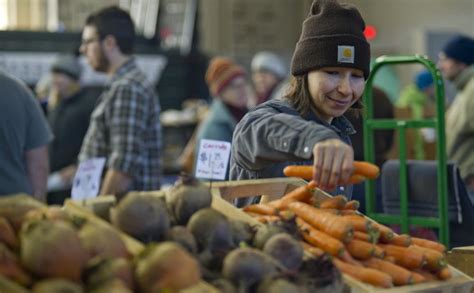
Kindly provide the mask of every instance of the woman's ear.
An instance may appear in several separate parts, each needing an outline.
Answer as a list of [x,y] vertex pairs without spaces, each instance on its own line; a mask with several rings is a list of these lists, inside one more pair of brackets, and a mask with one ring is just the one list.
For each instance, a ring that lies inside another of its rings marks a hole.
[[117,48],[117,42],[115,37],[111,35],[107,35],[102,41],[102,43],[104,47],[105,50],[110,51],[116,48]]

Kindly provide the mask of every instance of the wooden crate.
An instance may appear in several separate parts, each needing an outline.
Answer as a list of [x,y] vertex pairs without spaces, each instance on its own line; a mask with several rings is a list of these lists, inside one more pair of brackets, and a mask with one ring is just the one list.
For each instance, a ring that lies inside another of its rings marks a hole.
[[[272,179],[250,180],[222,182],[209,184],[213,195],[213,207],[232,219],[241,220],[256,225],[263,225],[239,209],[235,208],[230,202],[235,199],[258,195],[263,195],[262,200],[266,201],[279,198],[290,191],[307,183],[303,180],[294,178],[274,178]],[[440,292],[444,293],[453,292],[474,292],[474,280],[470,277],[454,267],[450,266],[453,276],[449,281],[434,281],[416,285],[396,287],[389,289],[382,289],[360,282],[349,276],[343,275],[344,281],[347,286],[345,291],[352,292]],[[315,196],[320,199],[332,196],[321,190],[316,189]]]

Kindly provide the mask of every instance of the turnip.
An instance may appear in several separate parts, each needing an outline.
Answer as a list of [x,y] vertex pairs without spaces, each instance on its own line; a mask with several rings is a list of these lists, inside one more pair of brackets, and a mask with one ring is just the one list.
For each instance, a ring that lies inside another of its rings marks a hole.
[[32,293],[55,293],[59,292],[78,293],[83,293],[84,291],[82,287],[78,284],[69,280],[57,278],[53,278],[51,279],[46,279],[39,282],[35,284],[32,290]]

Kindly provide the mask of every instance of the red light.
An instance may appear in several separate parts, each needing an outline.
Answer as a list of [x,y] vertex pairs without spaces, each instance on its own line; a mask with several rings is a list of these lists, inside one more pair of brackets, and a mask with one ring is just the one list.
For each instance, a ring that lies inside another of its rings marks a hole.
[[377,35],[377,31],[375,27],[376,26],[368,25],[365,27],[364,34],[367,40],[371,40],[375,39],[376,35]]

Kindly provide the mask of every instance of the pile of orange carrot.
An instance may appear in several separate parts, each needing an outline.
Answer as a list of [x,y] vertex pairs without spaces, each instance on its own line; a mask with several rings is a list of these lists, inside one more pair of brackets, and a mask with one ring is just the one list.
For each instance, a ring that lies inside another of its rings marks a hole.
[[264,223],[288,218],[290,214],[296,217],[296,222],[303,239],[302,243],[306,252],[316,256],[327,254],[331,255],[335,266],[344,273],[354,278],[377,287],[387,288],[394,286],[401,286],[425,282],[433,280],[442,280],[449,279],[451,275],[445,256],[446,247],[439,243],[402,234],[398,235],[389,228],[365,217],[357,211],[359,206],[357,201],[349,201],[343,196],[336,196],[320,200],[316,199],[313,192],[315,187],[314,181],[299,187],[281,198],[264,204],[257,204],[245,207],[243,210],[259,221]]

